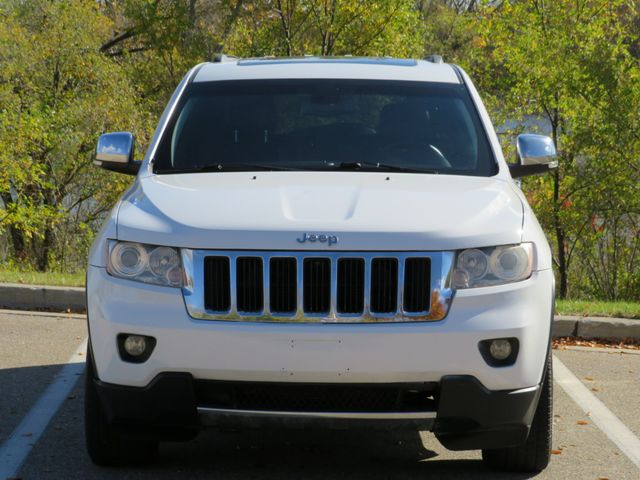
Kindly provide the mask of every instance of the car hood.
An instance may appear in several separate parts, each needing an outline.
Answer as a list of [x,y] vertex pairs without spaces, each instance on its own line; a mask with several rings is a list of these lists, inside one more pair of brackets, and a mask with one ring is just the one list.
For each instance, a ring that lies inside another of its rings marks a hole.
[[[117,221],[117,237],[123,240],[190,248],[264,250],[447,250],[521,242],[523,210],[522,203],[509,183],[495,178],[422,174],[363,172],[217,172],[193,174],[155,175],[138,179],[121,201]],[[305,233],[338,237],[330,247],[327,242],[299,242]]]

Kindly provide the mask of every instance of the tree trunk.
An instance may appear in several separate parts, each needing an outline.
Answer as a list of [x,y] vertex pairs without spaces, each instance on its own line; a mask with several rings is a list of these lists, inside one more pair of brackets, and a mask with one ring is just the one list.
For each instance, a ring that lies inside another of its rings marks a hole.
[[225,46],[226,42],[234,27],[242,11],[244,0],[237,0],[235,5],[228,19],[226,20],[224,29],[219,43],[214,48],[215,53],[223,53]]
[[565,250],[565,245],[566,241],[565,234],[559,215],[559,211],[561,206],[559,203],[559,192],[560,184],[559,171],[555,169],[554,176],[554,215],[553,219],[556,236],[557,259],[558,270],[560,282],[558,293],[560,298],[564,299],[567,295],[568,285],[568,269],[567,258]]
[[[556,291],[562,299],[566,298],[568,291],[568,273],[569,261],[566,250],[566,234],[560,216],[560,210],[562,207],[560,200],[560,184],[561,180],[560,175],[560,167],[553,172],[553,225],[556,236],[557,262],[559,277],[559,287]],[[554,144],[559,149],[560,115],[557,106],[560,98],[556,92],[555,99],[555,103],[556,107],[550,112],[545,106],[552,129],[551,133]]]
[[43,272],[48,271],[49,265],[50,254],[54,244],[54,233],[52,227],[46,227],[42,241],[39,245],[35,244],[34,246],[36,247],[34,252],[36,260],[36,270]]
[[[24,232],[15,226],[16,225],[9,224],[7,228],[11,241],[14,257],[16,259],[21,263],[27,262],[29,257],[29,253],[27,250],[27,244]],[[1,195],[1,197],[7,211],[13,203],[14,203],[9,192]]]
[[25,237],[23,232],[14,226],[12,225],[8,228],[13,248],[14,256],[19,262],[23,264],[27,262],[29,256],[26,243]]

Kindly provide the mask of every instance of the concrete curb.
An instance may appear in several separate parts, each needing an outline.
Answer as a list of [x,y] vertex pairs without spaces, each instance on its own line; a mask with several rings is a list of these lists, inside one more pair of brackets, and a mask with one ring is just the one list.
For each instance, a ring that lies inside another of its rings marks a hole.
[[30,310],[67,311],[82,312],[86,311],[85,292],[85,288],[75,287],[62,287],[4,283],[0,285],[0,308],[6,308],[22,310]]
[[0,309],[0,313],[4,316],[12,316],[36,318],[45,318],[68,319],[86,321],[87,318],[86,313],[73,313],[63,312],[45,311],[23,310]]
[[567,336],[585,338],[634,339],[640,339],[640,320],[615,318],[595,317],[567,316],[556,316],[554,321],[553,332],[553,337]]
[[[11,284],[0,284],[0,308],[20,310],[42,310],[58,312],[86,312],[85,289],[77,287],[60,287],[37,285]],[[640,339],[640,320],[612,318],[557,315],[553,323],[553,337],[562,337],[599,338],[622,339]]]

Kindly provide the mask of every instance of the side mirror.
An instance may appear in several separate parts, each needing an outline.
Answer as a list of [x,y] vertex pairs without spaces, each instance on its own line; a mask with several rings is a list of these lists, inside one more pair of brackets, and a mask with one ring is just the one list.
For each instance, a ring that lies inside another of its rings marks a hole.
[[525,176],[546,173],[558,167],[558,163],[556,159],[556,150],[552,139],[547,136],[532,134],[522,134],[517,137],[517,163],[509,165],[510,172],[513,178],[517,178]]
[[141,162],[134,160],[134,136],[128,132],[116,132],[114,133],[107,133],[100,136],[97,145],[94,164],[104,169],[132,175],[136,175],[140,169]]

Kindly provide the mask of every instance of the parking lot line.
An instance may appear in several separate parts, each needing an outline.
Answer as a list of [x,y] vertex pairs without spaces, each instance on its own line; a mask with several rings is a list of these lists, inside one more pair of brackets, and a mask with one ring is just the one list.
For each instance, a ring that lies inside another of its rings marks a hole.
[[55,377],[53,381],[5,442],[0,448],[0,479],[15,477],[27,456],[76,383],[79,376],[83,371],[87,345],[86,338]]
[[591,419],[602,432],[606,434],[631,461],[640,469],[640,439],[627,427],[566,367],[558,357],[554,355],[553,359],[554,379],[581,409],[589,415]]

